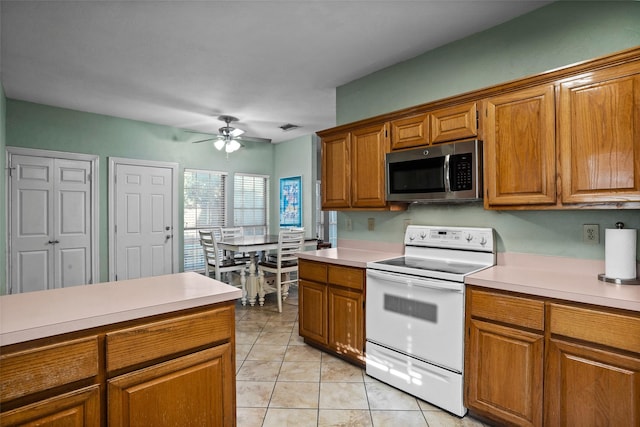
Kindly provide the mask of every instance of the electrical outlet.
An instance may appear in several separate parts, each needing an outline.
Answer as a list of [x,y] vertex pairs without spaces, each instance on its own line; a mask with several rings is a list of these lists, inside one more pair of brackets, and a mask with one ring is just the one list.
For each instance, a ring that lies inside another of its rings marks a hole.
[[370,231],[374,231],[375,227],[375,218],[368,218],[368,230]]
[[599,244],[599,225],[595,224],[583,224],[583,242],[587,244]]

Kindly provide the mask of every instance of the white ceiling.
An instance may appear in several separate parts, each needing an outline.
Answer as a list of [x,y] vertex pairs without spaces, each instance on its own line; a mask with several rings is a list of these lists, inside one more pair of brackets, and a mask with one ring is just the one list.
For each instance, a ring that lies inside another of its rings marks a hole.
[[[241,120],[234,125],[246,131],[245,135],[272,139],[275,143],[335,126],[335,87],[506,21],[549,3],[545,1],[504,0],[382,1],[320,1],[310,0],[288,1],[5,1],[1,2],[1,74],[5,94],[9,98],[213,133],[224,124],[216,119],[221,114],[233,115]],[[278,127],[287,123],[299,125],[300,129],[284,132]]]

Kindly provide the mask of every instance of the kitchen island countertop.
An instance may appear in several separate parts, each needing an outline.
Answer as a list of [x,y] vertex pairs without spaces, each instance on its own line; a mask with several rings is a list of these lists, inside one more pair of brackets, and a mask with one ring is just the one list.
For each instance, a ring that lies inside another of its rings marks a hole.
[[302,252],[298,254],[299,258],[308,260],[361,268],[366,268],[366,262],[377,261],[397,257],[403,255],[400,253],[374,251],[359,249],[338,247],[333,248]]
[[465,278],[465,284],[521,293],[530,295],[603,306],[640,312],[640,285],[620,285],[599,281],[597,275],[604,272],[604,262],[597,260],[589,260],[526,254],[499,254],[498,262],[495,266],[470,275]]
[[208,305],[233,300],[241,297],[241,290],[194,272],[182,273],[136,279],[9,295],[0,296],[0,346],[12,344],[149,316]]

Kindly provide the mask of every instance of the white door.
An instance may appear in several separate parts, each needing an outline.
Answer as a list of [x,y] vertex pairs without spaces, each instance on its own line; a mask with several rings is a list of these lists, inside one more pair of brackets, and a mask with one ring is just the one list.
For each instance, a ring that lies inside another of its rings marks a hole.
[[16,293],[65,287],[93,283],[92,222],[92,208],[91,161],[14,154],[10,154],[9,200],[10,208],[10,257],[8,269],[10,273],[10,293]]
[[113,229],[115,244],[115,280],[122,280],[174,273],[174,245],[173,238],[174,216],[174,168],[121,163],[114,163],[115,170],[114,181],[115,224]]

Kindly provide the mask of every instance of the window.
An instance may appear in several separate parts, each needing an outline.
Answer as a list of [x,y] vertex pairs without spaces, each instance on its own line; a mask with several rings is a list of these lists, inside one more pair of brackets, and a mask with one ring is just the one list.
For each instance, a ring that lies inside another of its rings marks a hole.
[[316,181],[315,195],[316,197],[315,201],[316,205],[316,235],[319,240],[331,243],[331,247],[337,247],[337,211],[321,211],[321,181]]
[[204,271],[204,255],[199,240],[199,230],[209,230],[215,227],[221,227],[226,225],[226,197],[227,173],[201,170],[185,169],[184,174],[184,271]]
[[269,176],[241,174],[237,173],[234,176],[234,226],[241,226],[245,235],[259,235],[266,234],[268,229],[268,212],[267,207],[269,202],[268,198]]

